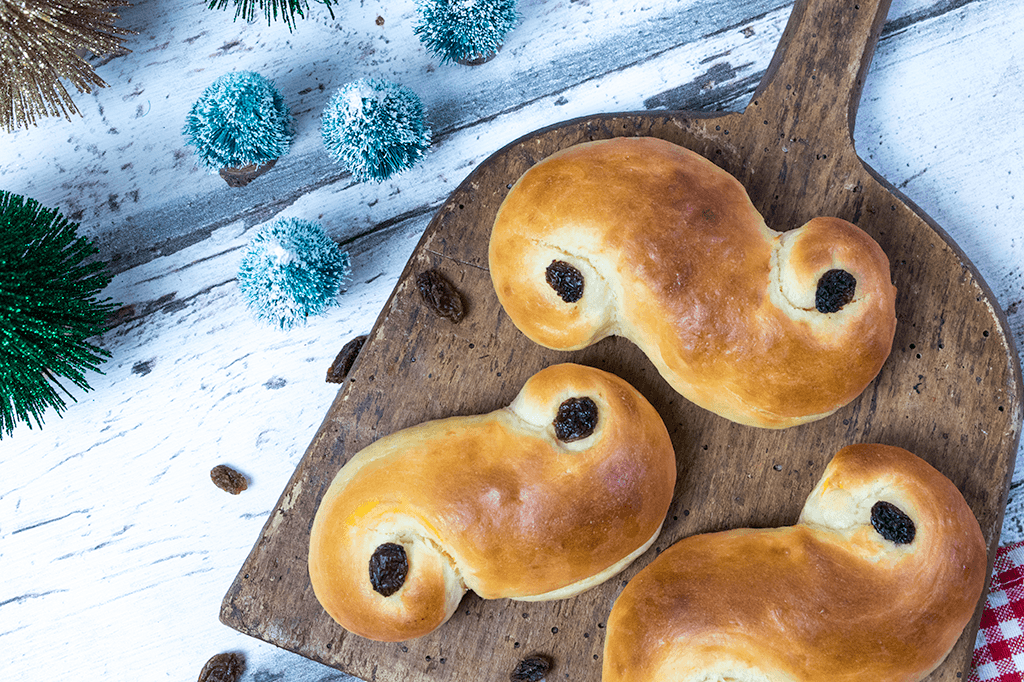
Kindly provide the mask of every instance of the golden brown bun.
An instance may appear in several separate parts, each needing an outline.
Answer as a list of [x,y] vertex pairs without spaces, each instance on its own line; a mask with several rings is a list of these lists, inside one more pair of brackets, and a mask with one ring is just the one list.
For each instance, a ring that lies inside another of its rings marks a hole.
[[[658,535],[672,498],[676,473],[675,454],[663,421],[648,401],[627,382],[602,370],[566,363],[544,369],[529,379],[511,405],[488,414],[431,421],[390,434],[357,453],[338,473],[321,502],[312,527],[308,569],[315,594],[327,612],[346,629],[373,640],[398,641],[423,636],[447,621],[468,588],[484,598],[545,599],[568,597],[612,577],[648,547]],[[369,576],[369,560],[377,548],[386,542],[402,545],[408,558],[408,574],[396,593],[386,597],[374,589]],[[573,398],[590,398],[598,409],[593,434],[567,443],[557,438],[553,425],[562,403]]]
[[[876,444],[845,447],[833,458],[805,505],[797,526],[760,530],[744,529],[693,536],[673,545],[634,577],[615,602],[609,618],[603,666],[603,682],[813,682],[918,681],[928,675],[948,654],[975,611],[986,578],[987,550],[977,521],[956,487],[927,463],[903,449]],[[872,507],[880,500],[894,505],[912,519],[916,532],[912,542],[901,544],[885,539],[872,525]]]
[[[829,415],[858,396],[877,374],[891,350],[896,320],[888,259],[869,235],[839,218],[815,218],[801,228],[782,233],[769,230],[737,180],[698,154],[656,138],[619,138],[577,145],[556,153],[532,167],[514,185],[499,210],[489,243],[489,267],[499,300],[515,325],[534,342],[558,350],[580,349],[610,335],[622,335],[638,345],[676,391],[701,406],[738,423],[781,429]],[[836,312],[822,313],[815,308],[819,279],[829,270],[844,270],[855,277],[854,298]],[[583,274],[583,298],[567,303],[547,281],[548,267],[560,260]]]

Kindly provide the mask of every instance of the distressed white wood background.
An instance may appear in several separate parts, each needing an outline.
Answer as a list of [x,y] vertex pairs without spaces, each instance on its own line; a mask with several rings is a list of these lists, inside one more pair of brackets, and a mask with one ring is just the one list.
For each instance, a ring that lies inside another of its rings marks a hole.
[[[291,34],[283,24],[232,22],[232,14],[207,10],[202,0],[141,0],[123,11],[119,25],[138,31],[125,42],[131,54],[92,59],[109,88],[74,97],[84,116],[0,135],[0,187],[59,209],[97,242],[116,275],[108,294],[126,306],[121,322],[99,341],[113,356],[62,419],[51,415],[42,429],[20,428],[0,442],[0,678],[7,680],[189,680],[218,651],[243,651],[249,660],[246,681],[347,679],[344,675],[242,635],[218,623],[219,604],[337,391],[323,376],[342,344],[370,328],[433,212],[464,177],[493,151],[536,128],[582,115],[640,109],[741,110],[765,70],[791,10],[787,0],[520,0],[522,19],[497,58],[480,67],[439,66],[417,41],[413,0],[343,0],[332,20],[319,3]],[[1024,3],[995,0],[894,0],[862,97],[854,138],[861,157],[932,216],[973,260],[1007,314],[1019,349],[1024,347],[1024,136],[1020,103],[1024,98]],[[353,279],[331,313],[287,334],[257,325],[245,309],[234,280],[242,250],[254,228],[278,215],[317,219],[354,259]],[[198,169],[180,131],[189,106],[216,76],[239,69],[254,69],[276,82],[295,116],[297,135],[291,151],[272,171],[245,189],[229,190],[220,178]],[[328,158],[319,139],[319,114],[335,88],[362,75],[387,77],[417,90],[426,105],[435,143],[418,167],[384,184],[356,183]],[[1018,466],[1002,536],[1003,543],[1024,539],[1024,467]],[[226,462],[250,477],[250,489],[236,498],[212,486],[207,472]]]

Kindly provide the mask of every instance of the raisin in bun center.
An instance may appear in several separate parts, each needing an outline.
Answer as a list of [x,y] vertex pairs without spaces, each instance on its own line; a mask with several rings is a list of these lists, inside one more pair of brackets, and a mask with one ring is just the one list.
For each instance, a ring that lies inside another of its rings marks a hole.
[[625,381],[606,372],[573,363],[546,368],[529,379],[509,406],[484,415],[462,416],[427,422],[387,435],[357,453],[337,474],[320,503],[310,534],[309,571],[314,592],[328,614],[349,631],[376,640],[398,641],[425,635],[449,619],[467,589],[487,599],[543,600],[569,597],[612,577],[648,548],[658,535],[672,497],[676,473],[675,454],[663,421],[647,400]]
[[657,138],[618,138],[580,144],[555,153],[529,169],[513,186],[499,209],[489,242],[489,267],[498,299],[515,325],[530,339],[549,348],[568,350],[585,347],[607,336],[620,335],[635,342],[677,392],[701,406],[738,423],[771,428],[786,427],[824,417],[857,397],[878,373],[890,351],[895,328],[895,296],[886,255],[868,234],[845,220],[822,216],[786,233],[769,230],[737,179],[698,154]]
[[869,680],[918,682],[942,663],[975,613],[986,578],[987,550],[978,522],[955,486],[927,463],[903,449],[879,445],[855,445],[837,453],[806,502],[797,525],[780,528],[734,530],[688,537],[669,547],[632,579],[614,604],[608,622],[602,682],[862,682]]

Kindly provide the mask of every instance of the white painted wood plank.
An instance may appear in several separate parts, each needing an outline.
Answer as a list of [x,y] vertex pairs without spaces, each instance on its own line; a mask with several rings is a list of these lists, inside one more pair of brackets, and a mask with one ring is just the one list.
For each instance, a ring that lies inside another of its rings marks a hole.
[[[244,24],[198,4],[142,2],[123,11],[124,25],[140,33],[125,45],[134,51],[97,68],[112,87],[75,98],[85,118],[71,124],[48,118],[36,128],[2,135],[4,151],[0,186],[59,208],[95,238],[119,270],[244,215],[251,226],[314,186],[346,180],[347,174],[327,157],[319,137],[319,115],[334,89],[355,78],[369,75],[389,78],[413,88],[423,99],[439,147],[454,145],[490,154],[502,141],[457,134],[466,126],[541,99],[557,100],[560,91],[762,13],[775,6],[769,1],[723,5],[705,0],[682,2],[522,2],[522,23],[510,35],[500,58],[475,69],[439,65],[426,53],[413,32],[415,16],[413,0],[345,5],[331,22],[323,12],[315,12],[291,33],[282,25]],[[207,85],[227,71],[253,69],[274,80],[295,116],[296,138],[291,151],[259,183],[229,193],[221,179],[198,169],[180,131],[189,108]],[[389,184],[364,190],[373,194],[368,202],[393,215],[403,212],[388,201],[396,188]],[[536,121],[535,128],[566,118],[556,108],[550,118]]]

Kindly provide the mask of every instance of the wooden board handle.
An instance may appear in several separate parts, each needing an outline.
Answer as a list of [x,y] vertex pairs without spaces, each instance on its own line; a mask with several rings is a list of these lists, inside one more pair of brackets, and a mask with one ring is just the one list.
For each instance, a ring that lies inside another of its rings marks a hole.
[[[853,125],[862,85],[892,0],[796,0],[789,21],[770,64],[751,102],[757,102],[760,109],[775,111],[782,119],[781,128],[797,139],[839,139],[852,145]],[[823,135],[823,130],[838,136]]]

